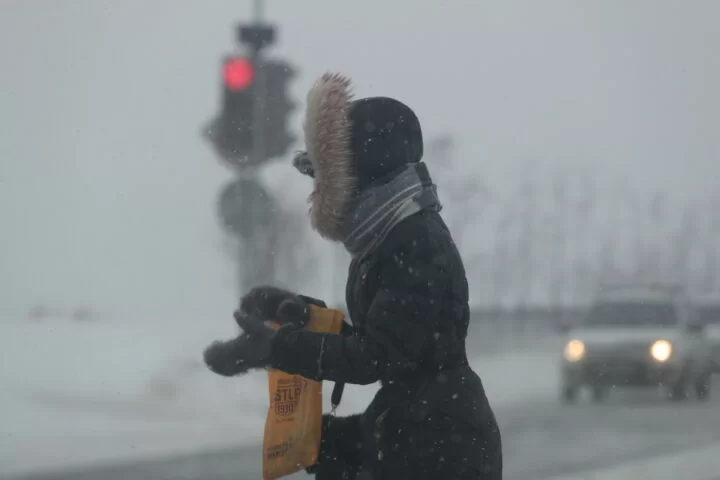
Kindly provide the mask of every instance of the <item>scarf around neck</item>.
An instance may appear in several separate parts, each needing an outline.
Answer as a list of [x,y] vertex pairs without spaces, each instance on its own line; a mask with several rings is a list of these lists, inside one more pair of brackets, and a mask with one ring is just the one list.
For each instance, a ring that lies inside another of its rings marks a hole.
[[421,162],[408,165],[395,177],[387,183],[370,187],[362,191],[351,203],[348,215],[343,227],[344,238],[343,243],[354,259],[365,257],[382,243],[394,226],[406,218],[423,210],[440,211],[441,207],[437,194],[436,187],[431,180],[426,166]]

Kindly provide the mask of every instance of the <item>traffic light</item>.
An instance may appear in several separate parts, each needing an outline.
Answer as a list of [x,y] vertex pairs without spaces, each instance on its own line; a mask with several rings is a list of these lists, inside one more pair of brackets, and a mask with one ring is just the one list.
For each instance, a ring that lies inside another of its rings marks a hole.
[[[289,116],[296,106],[289,98],[289,82],[294,75],[294,70],[287,62],[268,60],[256,65],[248,58],[240,56],[230,56],[223,59],[221,74],[223,94],[220,114],[206,129],[206,135],[222,159],[226,161],[236,168],[258,165],[272,158],[281,156],[287,152],[295,139],[288,131]],[[263,128],[263,139],[262,158],[256,158],[255,141],[256,128]]]
[[222,63],[221,77],[222,83],[222,105],[219,118],[214,121],[210,129],[209,134],[213,143],[223,158],[235,165],[239,166],[247,162],[253,153],[253,130],[255,91],[254,87],[256,76],[255,67],[249,59],[237,56],[225,57]]
[[231,57],[225,59],[222,74],[227,96],[227,92],[241,92],[248,89],[252,84],[255,77],[255,70],[251,61],[242,57]]
[[253,154],[253,128],[256,74],[256,70],[252,62],[247,58],[240,56],[229,56],[223,59],[221,66],[222,98],[221,113],[204,128],[204,135],[212,144],[220,158],[229,163],[232,167],[239,168],[249,164]]

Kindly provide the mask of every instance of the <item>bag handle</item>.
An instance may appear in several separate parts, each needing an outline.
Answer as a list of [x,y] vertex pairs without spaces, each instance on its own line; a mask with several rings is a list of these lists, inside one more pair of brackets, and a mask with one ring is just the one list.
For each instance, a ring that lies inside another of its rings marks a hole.
[[[336,382],[333,388],[331,396],[331,410],[330,415],[334,417],[336,415],[336,411],[342,399],[343,391],[344,393],[345,382]],[[321,300],[311,297],[304,295],[298,295],[305,303],[314,305],[323,308],[328,308],[325,302]]]
[[336,415],[336,411],[341,401],[345,385],[345,382],[336,382],[333,388],[331,395],[331,408],[330,415],[334,417]]

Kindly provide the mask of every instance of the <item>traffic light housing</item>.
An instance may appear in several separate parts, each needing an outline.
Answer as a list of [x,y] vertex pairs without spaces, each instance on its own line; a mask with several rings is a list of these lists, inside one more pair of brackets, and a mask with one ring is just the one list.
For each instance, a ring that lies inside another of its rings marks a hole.
[[[242,168],[261,164],[272,158],[284,155],[295,140],[288,130],[289,116],[296,106],[289,98],[289,82],[294,75],[294,70],[287,62],[274,60],[263,61],[258,67],[251,59],[241,56],[229,56],[223,59],[221,72],[222,88],[222,103],[220,115],[206,128],[206,135],[221,158],[235,168]],[[263,139],[262,158],[256,158],[255,142],[255,128],[263,128]]]
[[223,59],[221,71],[222,93],[222,102],[220,114],[206,128],[206,135],[220,157],[234,167],[241,167],[249,163],[253,152],[253,129],[256,74],[255,67],[250,59],[240,56],[229,56]]

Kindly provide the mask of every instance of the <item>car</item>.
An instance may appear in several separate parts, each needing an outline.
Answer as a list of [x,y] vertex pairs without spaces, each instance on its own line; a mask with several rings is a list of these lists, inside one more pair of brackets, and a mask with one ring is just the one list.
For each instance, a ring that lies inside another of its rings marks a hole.
[[579,324],[565,328],[567,336],[563,349],[561,363],[561,398],[565,403],[574,402],[582,388],[589,388],[595,401],[603,400],[614,386],[662,388],[671,400],[685,400],[691,390],[701,401],[710,397],[711,362],[702,324],[691,320],[691,307],[688,297],[681,288],[663,285],[624,286],[606,287],[599,291],[593,304]]
[[706,339],[710,353],[713,373],[720,374],[720,293],[708,294],[693,298],[693,313],[694,321],[704,325]]

